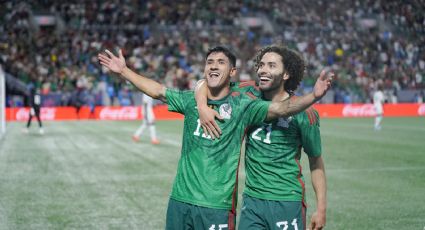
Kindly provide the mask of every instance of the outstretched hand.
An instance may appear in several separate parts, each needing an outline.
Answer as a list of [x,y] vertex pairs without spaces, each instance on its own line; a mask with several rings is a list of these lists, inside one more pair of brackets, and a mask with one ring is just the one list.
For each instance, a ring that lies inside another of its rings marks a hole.
[[113,54],[113,53],[106,49],[105,51],[106,53],[107,54],[101,53],[98,54],[98,58],[100,62],[100,64],[104,66],[110,70],[116,73],[121,74],[122,72],[126,67],[125,59],[122,53],[122,52],[121,48],[119,51],[119,55],[118,57]]
[[332,72],[328,72],[324,70],[322,70],[319,77],[316,82],[314,88],[313,93],[316,100],[320,100],[326,93],[330,88],[331,86],[332,80],[334,76],[334,73]]

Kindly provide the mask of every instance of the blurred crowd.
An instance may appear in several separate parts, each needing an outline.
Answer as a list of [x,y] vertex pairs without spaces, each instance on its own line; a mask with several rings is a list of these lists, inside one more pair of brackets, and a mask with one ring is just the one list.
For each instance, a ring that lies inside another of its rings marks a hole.
[[[32,87],[41,87],[43,95],[54,94],[61,99],[51,103],[57,105],[89,104],[94,105],[131,105],[135,103],[133,99],[134,87],[121,79],[111,75],[97,63],[97,54],[105,49],[116,51],[121,46],[130,68],[146,74],[171,88],[191,89],[202,76],[205,53],[209,47],[219,44],[229,45],[236,53],[240,80],[256,79],[253,63],[255,52],[264,45],[282,44],[299,51],[304,57],[307,63],[305,79],[299,91],[309,90],[321,69],[328,68],[335,70],[338,79],[333,87],[334,96],[333,103],[369,102],[371,93],[378,84],[383,84],[389,97],[395,102],[400,89],[425,89],[425,4],[420,0],[395,1],[357,0],[350,1],[336,0],[263,1],[247,0],[223,1],[212,0],[176,1],[111,0],[81,1],[29,0],[25,1],[5,1],[0,9],[0,57],[6,72]],[[35,27],[35,15],[53,15],[56,21],[54,26]]]

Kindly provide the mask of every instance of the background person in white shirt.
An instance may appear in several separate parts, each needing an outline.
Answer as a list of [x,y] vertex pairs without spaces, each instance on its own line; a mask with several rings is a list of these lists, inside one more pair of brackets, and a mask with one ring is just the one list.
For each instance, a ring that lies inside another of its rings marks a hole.
[[160,143],[156,136],[155,117],[155,116],[153,112],[153,99],[149,96],[145,94],[143,94],[142,99],[142,110],[143,118],[142,125],[137,129],[132,138],[136,143],[140,140],[140,136],[142,135],[144,130],[148,127],[150,132],[151,142],[153,144],[158,144]]
[[373,100],[374,106],[376,113],[374,127],[375,130],[381,130],[381,124],[383,117],[384,110],[383,109],[383,104],[385,100],[385,95],[384,97],[383,89],[382,85],[378,85],[376,90],[373,95]]

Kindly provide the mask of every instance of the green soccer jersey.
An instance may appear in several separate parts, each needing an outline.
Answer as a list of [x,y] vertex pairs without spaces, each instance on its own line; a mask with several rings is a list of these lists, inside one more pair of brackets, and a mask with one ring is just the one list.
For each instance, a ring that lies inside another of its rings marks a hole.
[[179,163],[171,194],[171,198],[179,201],[210,208],[226,209],[230,210],[234,204],[237,194],[237,175],[240,156],[241,146],[245,131],[248,125],[257,125],[262,123],[266,117],[270,103],[254,99],[245,94],[237,92],[230,94],[221,100],[213,101],[208,101],[209,106],[213,108],[220,113],[224,120],[218,123],[222,131],[220,139],[212,140],[210,136],[205,135],[199,121],[198,112],[193,91],[184,91],[166,90],[166,97],[169,110],[181,113],[185,115],[184,121],[183,142]]
[[[244,192],[249,195],[261,199],[284,201],[300,201],[304,200],[304,179],[302,174],[300,162],[302,148],[308,156],[314,156],[316,157],[321,155],[321,142],[319,126],[319,117],[317,111],[312,108],[307,109],[307,110],[286,119],[280,118],[272,122],[253,127],[248,130],[245,154],[246,184]],[[241,83],[238,88],[242,92],[249,92],[258,95],[258,91],[248,83]]]

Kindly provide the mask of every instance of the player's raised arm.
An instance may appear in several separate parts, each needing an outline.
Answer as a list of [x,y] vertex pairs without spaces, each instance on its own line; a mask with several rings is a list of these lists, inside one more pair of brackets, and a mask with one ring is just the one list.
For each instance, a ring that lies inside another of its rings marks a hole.
[[199,80],[195,89],[195,98],[197,105],[199,116],[200,123],[203,129],[204,133],[208,134],[213,138],[220,138],[221,130],[217,123],[216,124],[215,118],[222,119],[218,112],[208,107],[207,102],[208,88],[204,80]]
[[330,88],[333,75],[333,73],[329,73],[324,70],[323,69],[320,75],[315,84],[314,88],[312,92],[304,96],[293,99],[286,99],[280,102],[274,102],[270,105],[267,116],[266,120],[271,120],[275,119],[279,117],[287,117],[298,113],[304,110],[322,98],[326,93],[329,88]]
[[98,53],[98,58],[101,64],[113,72],[119,74],[136,86],[141,91],[155,99],[158,99],[166,103],[166,99],[165,95],[166,91],[166,87],[142,75],[137,74],[126,66],[125,59],[120,48],[118,57],[108,50],[105,50],[106,54],[102,53]]

